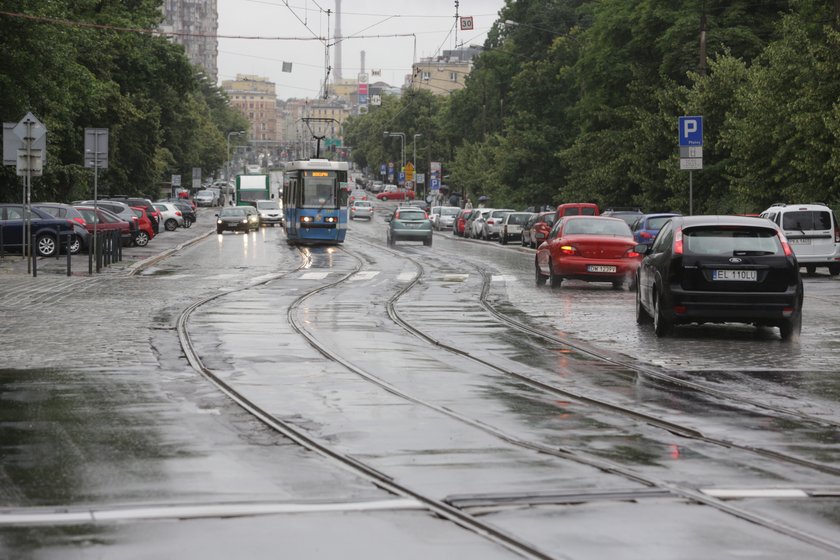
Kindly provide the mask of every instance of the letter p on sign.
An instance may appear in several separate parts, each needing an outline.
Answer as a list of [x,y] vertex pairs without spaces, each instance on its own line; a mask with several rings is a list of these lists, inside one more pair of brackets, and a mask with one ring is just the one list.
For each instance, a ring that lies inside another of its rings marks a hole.
[[679,144],[682,148],[684,146],[703,147],[703,116],[685,116],[679,118]]

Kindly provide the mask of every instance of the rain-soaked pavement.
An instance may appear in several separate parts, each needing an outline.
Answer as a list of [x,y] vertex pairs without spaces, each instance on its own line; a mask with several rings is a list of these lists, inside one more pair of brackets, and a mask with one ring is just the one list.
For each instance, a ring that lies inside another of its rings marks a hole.
[[[162,558],[295,557],[401,557],[710,558],[833,558],[840,554],[840,422],[836,304],[840,298],[840,281],[826,276],[806,277],[805,319],[801,341],[785,345],[774,331],[735,326],[687,327],[664,341],[634,322],[632,293],[570,281],[557,291],[533,286],[533,251],[436,235],[433,248],[410,243],[387,249],[381,212],[372,222],[353,222],[344,247],[294,249],[277,227],[250,234],[211,234],[212,213],[204,210],[194,230],[135,257],[138,275],[119,270],[93,278],[43,273],[35,280],[0,267],[3,348],[0,376],[0,558]],[[446,507],[468,515],[461,528],[446,515]],[[167,247],[177,251],[161,260],[139,262]]]

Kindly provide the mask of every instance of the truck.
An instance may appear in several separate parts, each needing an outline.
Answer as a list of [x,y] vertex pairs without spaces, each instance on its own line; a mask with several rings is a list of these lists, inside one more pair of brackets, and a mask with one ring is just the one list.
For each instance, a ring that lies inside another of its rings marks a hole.
[[237,206],[256,206],[256,200],[270,200],[269,185],[269,175],[262,174],[258,175],[247,174],[245,175],[237,175],[235,189],[235,200]]

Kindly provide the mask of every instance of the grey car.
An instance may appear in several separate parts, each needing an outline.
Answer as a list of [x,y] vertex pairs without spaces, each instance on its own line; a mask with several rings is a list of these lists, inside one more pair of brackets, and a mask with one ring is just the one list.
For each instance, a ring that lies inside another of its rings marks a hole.
[[256,209],[252,206],[231,206],[227,207],[223,207],[217,215],[216,232],[221,235],[225,230],[242,231],[247,232],[253,230],[258,230],[260,227],[259,216]]
[[352,220],[359,218],[364,218],[368,220],[371,220],[373,216],[373,205],[370,201],[364,200],[355,200],[349,210],[349,218]]
[[389,246],[393,247],[397,241],[423,241],[424,245],[431,246],[433,237],[432,225],[425,212],[421,208],[402,206],[395,209],[392,215],[385,219],[388,223],[387,238],[387,242]]

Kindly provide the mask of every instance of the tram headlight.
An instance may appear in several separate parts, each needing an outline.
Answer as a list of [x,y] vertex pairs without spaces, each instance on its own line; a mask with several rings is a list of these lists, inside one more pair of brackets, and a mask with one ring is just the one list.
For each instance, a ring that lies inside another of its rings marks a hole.
[[301,216],[300,221],[303,223],[310,223],[314,221],[312,216]]
[[338,221],[336,217],[332,216],[329,216],[325,218],[324,221],[328,223],[334,223]]

